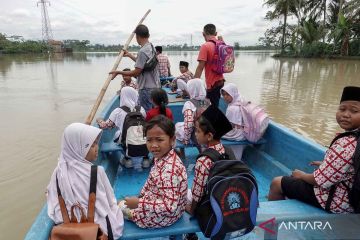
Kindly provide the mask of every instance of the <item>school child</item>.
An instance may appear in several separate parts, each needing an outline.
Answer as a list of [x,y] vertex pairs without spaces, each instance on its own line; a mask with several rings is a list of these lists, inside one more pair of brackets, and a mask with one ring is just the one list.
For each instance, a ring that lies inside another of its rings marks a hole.
[[[225,154],[225,149],[220,141],[221,137],[232,129],[231,124],[223,113],[215,106],[211,105],[204,111],[199,119],[195,123],[195,135],[198,143],[207,147],[205,148],[211,148],[216,150],[221,154]],[[209,174],[210,169],[213,165],[213,161],[208,157],[206,156],[202,156],[196,160],[194,178],[191,191],[191,204],[187,205],[186,210],[191,214],[193,214],[198,202],[199,202],[204,195],[204,189],[207,182],[207,178]]]
[[[98,150],[98,142],[102,131],[98,128],[80,123],[73,123],[65,128],[61,145],[61,151],[57,166],[54,171],[47,189],[47,206],[48,216],[57,224],[64,222],[59,201],[57,187],[57,182],[62,196],[65,201],[66,209],[69,216],[71,207],[76,204],[79,203],[83,209],[86,217],[87,216],[89,197],[90,176],[93,163],[97,158]],[[96,194],[95,207],[95,213],[94,222],[100,225],[101,230],[108,236],[112,235],[114,239],[118,239],[122,234],[124,224],[122,211],[118,206],[113,190],[103,167],[97,166],[97,173]],[[76,213],[77,220],[80,220],[80,215]],[[111,224],[111,232],[107,232],[110,226]],[[110,225],[106,225],[109,220]]]
[[173,116],[170,108],[166,107],[166,106],[168,103],[168,97],[166,91],[160,88],[156,89],[154,89],[151,93],[151,99],[155,107],[151,109],[147,112],[145,120],[148,121],[149,121],[154,117],[160,114],[161,114],[167,117],[172,121],[173,121]]
[[[300,170],[295,169],[290,176],[282,176],[274,178],[271,184],[268,196],[269,200],[281,200],[287,198],[299,200],[334,213],[352,213],[354,210],[359,211],[359,202],[352,204],[352,189],[355,177],[355,173],[353,157],[357,144],[358,133],[360,126],[360,87],[354,87],[350,86],[344,88],[338,109],[336,113],[336,119],[340,127],[346,132],[335,137],[330,147],[326,152],[324,159],[321,163],[311,162],[310,165],[318,165],[318,169],[312,173],[308,174]],[[356,197],[360,195],[357,192]]]
[[[245,103],[245,99],[239,94],[238,89],[236,85],[232,83],[227,83],[221,90],[221,94],[224,100],[228,105],[226,111],[226,116],[230,122],[232,126],[232,130],[227,133],[223,136],[224,139],[236,141],[246,140],[244,133],[243,126],[243,119],[241,111],[240,104]],[[231,147],[234,152],[237,159],[241,160],[242,154],[245,146],[239,145],[232,145]]]
[[187,190],[187,176],[186,169],[181,160],[177,155],[173,148],[175,140],[175,128],[173,122],[164,116],[160,115],[150,120],[147,124],[145,130],[148,150],[154,155],[154,166],[152,167],[147,180],[138,197],[128,197],[119,203],[123,210],[125,218],[135,222],[140,228],[159,228],[171,225],[177,221],[182,215],[185,210]]
[[[222,136],[232,129],[231,125],[224,114],[216,107],[214,105],[210,105],[202,114],[200,118],[195,122],[195,133],[196,139],[199,144],[204,145],[208,148],[214,149],[221,154],[225,154],[225,149],[220,140]],[[186,211],[190,214],[193,215],[198,204],[204,196],[205,194],[204,190],[207,183],[208,178],[210,170],[214,162],[207,156],[202,156],[196,159],[194,178],[191,191],[189,189],[188,196],[188,203],[186,207]],[[186,234],[185,239],[192,240],[198,239],[195,233]]]
[[175,124],[176,130],[176,138],[184,144],[187,145],[191,141],[196,144],[196,141],[194,133],[195,125],[195,118],[200,116],[196,116],[197,110],[197,105],[199,106],[202,101],[206,107],[210,105],[210,102],[206,98],[206,89],[204,84],[201,79],[190,79],[187,84],[187,88],[190,96],[190,100],[185,102],[183,107],[182,112],[184,116],[184,122],[179,122]]
[[[129,76],[123,75],[123,81],[122,79],[121,84],[119,92],[120,93],[122,88],[127,86],[130,87],[131,87],[137,90],[138,87],[136,81],[131,78],[133,77]],[[123,69],[123,71],[132,71],[128,68],[124,68],[126,69]]]
[[180,92],[179,97],[188,97],[188,91],[187,93],[186,83],[190,80],[194,78],[194,76],[192,72],[188,69],[189,63],[185,61],[180,61],[179,65],[179,69],[181,73],[181,75],[172,80],[171,85],[171,89],[173,92],[177,90]]
[[[134,88],[130,87],[124,87],[121,92],[120,97],[120,106],[112,111],[107,121],[102,120],[104,119],[97,119],[97,123],[101,129],[111,129],[117,126],[117,130],[114,136],[114,141],[119,143],[121,141],[123,132],[123,128],[125,121],[126,115],[127,117],[128,112],[133,112],[139,110],[143,117],[147,116],[146,115],[145,110],[141,107],[137,105],[138,101],[138,92]],[[147,157],[147,154],[144,154],[144,156],[137,156],[135,157],[131,156],[127,156],[122,160],[125,166],[125,167],[129,168],[134,167],[135,170],[142,171],[142,164],[145,168],[150,166],[150,163]]]

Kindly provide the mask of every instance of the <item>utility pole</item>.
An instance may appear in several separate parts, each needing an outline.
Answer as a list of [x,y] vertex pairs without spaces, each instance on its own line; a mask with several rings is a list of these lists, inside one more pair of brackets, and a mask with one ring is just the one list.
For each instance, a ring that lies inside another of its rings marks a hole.
[[50,2],[46,0],[40,0],[37,2],[37,6],[41,5],[42,24],[42,38],[45,42],[49,43],[50,40],[53,40],[53,37],[51,28],[50,21],[47,10],[47,5],[48,3],[50,7]]
[[191,38],[190,47],[193,48],[193,44],[192,35],[191,33]]

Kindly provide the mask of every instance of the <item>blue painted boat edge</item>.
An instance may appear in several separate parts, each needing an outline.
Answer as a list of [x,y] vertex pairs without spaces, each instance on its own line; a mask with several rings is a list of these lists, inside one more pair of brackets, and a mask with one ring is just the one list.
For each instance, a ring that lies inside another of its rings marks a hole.
[[47,205],[45,204],[42,208],[31,227],[25,236],[24,240],[44,240],[48,239],[52,228],[54,224],[54,222],[48,217],[47,212]]

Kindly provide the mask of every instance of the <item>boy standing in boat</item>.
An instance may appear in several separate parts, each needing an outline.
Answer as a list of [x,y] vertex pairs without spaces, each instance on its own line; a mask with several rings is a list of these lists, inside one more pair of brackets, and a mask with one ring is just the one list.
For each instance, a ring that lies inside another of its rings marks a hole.
[[167,77],[171,76],[170,67],[170,62],[167,56],[163,54],[162,53],[162,46],[156,46],[155,48],[156,50],[157,58],[159,62],[159,69],[160,77]]
[[360,128],[360,87],[350,87],[344,88],[339,107],[336,114],[336,119],[339,125],[346,132],[335,137],[322,162],[312,162],[311,165],[316,165],[320,167],[312,173],[308,174],[302,171],[295,169],[290,177],[288,176],[277,177],[273,179],[268,196],[269,200],[281,200],[286,198],[296,199],[326,210],[335,213],[353,213],[354,209],[359,209],[359,204],[351,204],[350,193],[353,186],[356,174],[355,167],[358,159],[353,158],[355,151]]
[[149,60],[156,56],[155,50],[153,46],[149,41],[150,34],[147,26],[141,24],[137,26],[135,30],[136,38],[137,42],[141,47],[136,57],[132,54],[126,51],[125,50],[124,56],[131,58],[135,63],[135,69],[130,71],[111,71],[110,74],[112,74],[112,80],[119,74],[126,76],[137,77],[137,81],[139,90],[139,102],[142,107],[147,111],[151,109],[152,105],[150,95],[152,90],[156,88],[160,88],[159,71],[158,64],[152,68],[147,67]]
[[[214,42],[218,41],[217,37],[216,26],[213,24],[206,24],[203,29],[203,36],[206,42],[201,46],[198,57],[198,65],[195,72],[194,78],[201,78],[202,73],[205,68],[205,75],[207,91],[207,97],[211,102],[212,105],[218,106],[220,97],[220,90],[224,85],[225,80],[223,74],[219,74],[212,70],[212,65],[215,64],[213,60],[215,53],[215,44]],[[221,40],[219,36],[219,40]]]

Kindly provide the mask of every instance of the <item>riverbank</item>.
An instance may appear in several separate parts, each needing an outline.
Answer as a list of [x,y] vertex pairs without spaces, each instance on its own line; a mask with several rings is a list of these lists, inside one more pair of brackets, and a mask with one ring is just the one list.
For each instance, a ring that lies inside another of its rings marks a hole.
[[310,56],[291,54],[285,54],[277,53],[279,54],[275,54],[271,57],[276,58],[293,58],[300,59],[298,58],[315,59],[330,59],[347,60],[360,60],[360,56],[348,56],[332,55],[314,56]]

